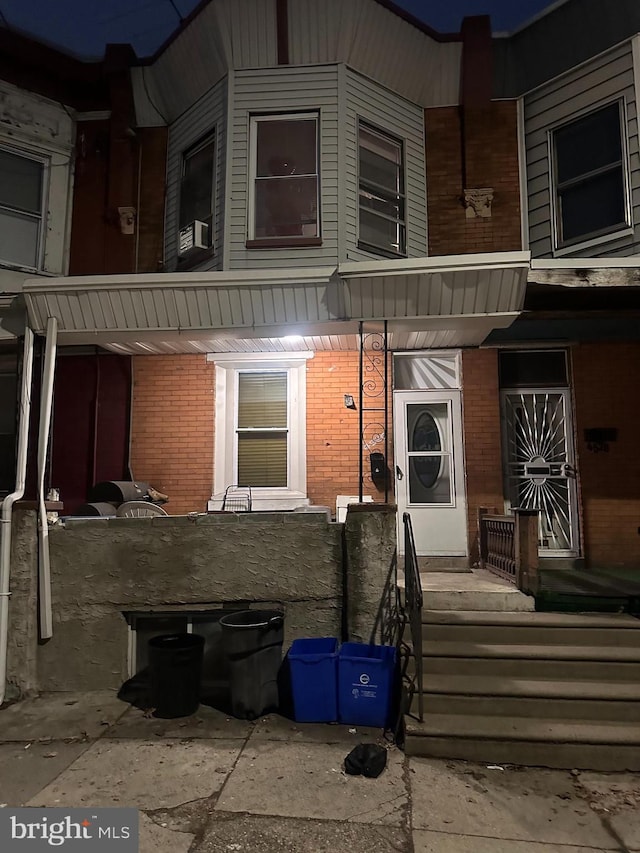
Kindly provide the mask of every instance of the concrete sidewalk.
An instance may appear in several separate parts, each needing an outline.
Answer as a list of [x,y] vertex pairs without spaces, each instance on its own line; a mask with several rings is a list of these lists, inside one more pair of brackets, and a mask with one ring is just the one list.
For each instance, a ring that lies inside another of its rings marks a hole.
[[395,747],[389,747],[387,768],[377,780],[346,776],[342,766],[345,755],[360,742],[381,741],[381,731],[330,725],[298,725],[274,714],[250,724],[203,706],[193,717],[175,720],[153,719],[106,692],[85,694],[53,694],[16,704],[0,712],[0,803],[9,806],[132,806],[140,809],[141,853],[320,853],[325,850],[340,853],[555,853],[584,853],[596,851],[640,851],[640,779],[639,775],[552,771],[514,767],[496,768],[453,761],[408,758]]

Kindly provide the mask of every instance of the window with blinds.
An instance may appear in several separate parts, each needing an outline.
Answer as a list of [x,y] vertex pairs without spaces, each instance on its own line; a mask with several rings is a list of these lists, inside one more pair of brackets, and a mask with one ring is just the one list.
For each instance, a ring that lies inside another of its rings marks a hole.
[[260,488],[288,487],[288,376],[286,371],[274,371],[248,372],[243,371],[238,374],[237,435],[237,484]]

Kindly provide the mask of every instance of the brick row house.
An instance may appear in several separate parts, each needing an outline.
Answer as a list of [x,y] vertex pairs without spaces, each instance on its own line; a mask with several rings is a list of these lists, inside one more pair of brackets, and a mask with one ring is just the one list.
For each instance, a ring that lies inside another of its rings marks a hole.
[[[19,66],[4,60],[0,122],[1,187],[0,286],[3,302],[3,489],[10,491],[19,352],[12,323],[22,299],[36,339],[58,344],[47,485],[59,488],[66,513],[74,514],[96,481],[134,478],[169,494],[172,514],[218,510],[229,485],[251,486],[254,510],[290,510],[311,505],[335,507],[340,494],[391,502],[412,513],[418,556],[472,565],[477,559],[476,513],[479,507],[540,509],[540,557],[600,569],[637,568],[640,455],[637,448],[632,382],[639,363],[636,249],[640,224],[640,159],[636,113],[640,81],[640,17],[635,9],[610,11],[611,27],[603,28],[591,0],[568,0],[509,37],[492,37],[488,17],[465,19],[460,33],[442,35],[383,1],[215,0],[204,2],[154,56],[140,61],[123,47],[110,47],[103,62],[90,65],[32,45]],[[579,18],[589,38],[568,37]]]
[[[640,352],[638,314],[640,11],[632,0],[621,0],[603,16],[600,0],[565,0],[508,37],[492,35],[488,17],[466,18],[458,34],[438,34],[385,0],[204,0],[155,56],[139,60],[127,46],[109,46],[101,62],[85,63],[0,30],[0,489],[4,495],[25,479],[25,502],[4,499],[0,560],[0,702],[39,690],[117,689],[147,668],[147,640],[158,633],[193,630],[206,636],[202,693],[226,690],[218,621],[224,611],[276,605],[285,612],[285,640],[322,635],[386,643],[397,626],[394,568],[403,566],[403,512],[409,511],[426,586],[422,623],[412,637],[417,679],[405,724],[407,752],[483,761],[601,769],[640,768],[637,620],[629,616],[532,612],[534,599],[483,572],[441,572],[475,567],[479,558],[478,509],[492,506],[509,530],[515,508],[534,510],[529,549],[549,576],[594,584],[598,574],[638,575],[639,467],[634,390]],[[75,519],[98,481],[145,481],[169,496],[167,518]],[[251,489],[253,513],[218,512],[233,485]],[[48,489],[59,489],[66,524],[46,524]],[[294,512],[325,507],[343,524],[330,523],[322,512]],[[31,402],[31,430],[20,428]]]

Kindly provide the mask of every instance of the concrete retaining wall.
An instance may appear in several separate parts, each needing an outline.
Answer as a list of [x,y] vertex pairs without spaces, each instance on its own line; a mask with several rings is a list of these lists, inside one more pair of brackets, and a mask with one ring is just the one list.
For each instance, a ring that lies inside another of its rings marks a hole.
[[[20,694],[35,690],[75,690],[120,687],[128,676],[128,644],[127,613],[172,612],[278,606],[285,610],[285,649],[294,638],[343,635],[344,528],[350,541],[347,571],[357,577],[348,614],[358,622],[357,638],[374,633],[374,623],[389,566],[389,555],[395,547],[395,530],[388,510],[349,513],[346,525],[327,522],[325,514],[303,513],[252,513],[129,519],[103,519],[71,520],[50,530],[52,593],[54,620],[54,637],[38,646],[36,628],[35,513],[21,513],[25,520],[15,519],[14,530],[26,526],[16,546],[12,575],[11,638],[10,677]],[[356,601],[362,599],[364,610],[360,615]]]

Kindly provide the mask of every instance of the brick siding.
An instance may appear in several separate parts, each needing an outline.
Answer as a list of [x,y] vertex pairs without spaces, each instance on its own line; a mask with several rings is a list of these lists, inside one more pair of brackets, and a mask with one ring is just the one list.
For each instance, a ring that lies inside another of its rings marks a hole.
[[[583,541],[588,568],[638,568],[640,548],[640,453],[638,449],[637,407],[633,399],[634,391],[629,379],[640,375],[640,345],[633,343],[589,343],[575,347],[572,351],[573,379],[576,414],[577,464],[582,497]],[[609,427],[618,429],[617,440],[609,445],[609,451],[595,453],[587,448],[583,429]]]
[[[517,106],[515,101],[492,102],[486,107],[464,109],[454,106],[425,110],[429,252],[431,256],[502,251],[515,251],[521,248],[520,194],[518,165]],[[492,217],[467,219],[462,199],[464,189],[493,187]]]

